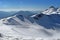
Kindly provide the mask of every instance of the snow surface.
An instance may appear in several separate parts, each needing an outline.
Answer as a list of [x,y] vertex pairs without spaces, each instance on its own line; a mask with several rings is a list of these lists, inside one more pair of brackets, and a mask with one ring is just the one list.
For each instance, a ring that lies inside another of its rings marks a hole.
[[[23,15],[17,14],[17,15],[14,15],[10,17],[4,18],[0,20],[0,33],[2,35],[2,37],[0,37],[0,40],[33,40],[34,39],[34,40],[39,40],[40,39],[40,40],[60,40],[59,38],[60,38],[60,29],[59,29],[60,28],[60,21],[59,20],[60,20],[60,14],[59,13],[57,14],[57,12],[56,11],[55,12],[52,10],[53,8],[50,9],[51,11],[48,13],[48,15],[45,12],[43,13],[44,15],[42,15],[42,17],[41,17],[41,14],[36,14],[28,17],[27,16],[24,16],[24,14]],[[37,20],[33,18],[37,16],[38,19]],[[38,16],[38,15],[40,15]],[[27,13],[27,12],[26,12]],[[44,13],[45,13],[45,14]],[[40,17],[39,16],[40,16]]]

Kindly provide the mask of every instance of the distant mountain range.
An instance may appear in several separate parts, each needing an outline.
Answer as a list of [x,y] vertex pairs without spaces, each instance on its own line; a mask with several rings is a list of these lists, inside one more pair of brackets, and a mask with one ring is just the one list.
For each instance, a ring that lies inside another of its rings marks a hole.
[[11,15],[15,13],[16,12],[10,12],[0,11],[0,19],[11,16]]

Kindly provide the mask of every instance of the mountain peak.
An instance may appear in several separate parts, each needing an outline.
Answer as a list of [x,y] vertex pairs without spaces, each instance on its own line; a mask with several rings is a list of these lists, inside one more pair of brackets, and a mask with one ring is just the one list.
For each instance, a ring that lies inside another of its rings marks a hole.
[[50,6],[49,8],[56,8],[54,6]]
[[50,6],[50,7],[41,13],[48,15],[52,14],[56,14],[60,12],[59,11],[60,9],[58,8],[53,7],[55,6]]

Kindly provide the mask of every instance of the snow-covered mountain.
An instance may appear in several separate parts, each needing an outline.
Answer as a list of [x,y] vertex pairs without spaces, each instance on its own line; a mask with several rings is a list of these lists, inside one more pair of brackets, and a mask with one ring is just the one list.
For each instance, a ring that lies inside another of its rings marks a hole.
[[43,13],[47,15],[54,14],[60,13],[60,8],[55,8],[54,6],[50,6],[49,8],[42,12]]
[[[0,22],[1,22],[0,25],[0,31],[1,29],[0,33],[1,33],[8,36],[8,35],[13,36],[11,35],[15,36],[18,35],[16,36],[20,35],[18,36],[24,36],[37,37],[48,38],[59,38],[60,34],[60,8],[58,8],[58,9],[52,6],[50,8],[44,11],[39,13],[35,13],[27,11],[21,11],[17,12],[9,17],[1,19]],[[59,36],[58,37],[58,35],[59,35]],[[57,37],[55,37],[55,36],[56,36]]]

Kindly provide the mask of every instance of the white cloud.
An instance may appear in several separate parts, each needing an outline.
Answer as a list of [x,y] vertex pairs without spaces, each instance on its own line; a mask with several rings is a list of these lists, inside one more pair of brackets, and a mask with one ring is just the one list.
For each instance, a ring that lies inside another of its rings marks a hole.
[[[39,9],[27,8],[0,8],[0,11],[8,11],[6,12],[13,11],[38,11]],[[5,7],[6,7],[6,6],[5,5]]]
[[6,12],[13,11],[19,11],[19,9],[0,9],[0,11],[8,11]]

